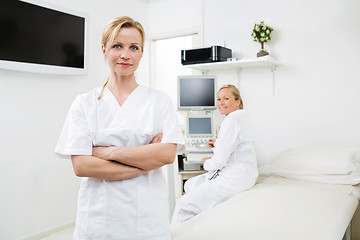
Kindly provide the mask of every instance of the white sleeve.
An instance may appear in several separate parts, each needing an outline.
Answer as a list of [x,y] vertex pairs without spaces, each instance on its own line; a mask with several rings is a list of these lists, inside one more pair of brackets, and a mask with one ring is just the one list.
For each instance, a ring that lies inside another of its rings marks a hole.
[[86,120],[85,114],[81,100],[79,96],[74,100],[71,106],[68,113],[61,133],[54,153],[63,158],[70,158],[71,155],[92,155],[92,140],[90,130],[88,124]]
[[203,166],[205,170],[210,171],[221,169],[226,166],[231,155],[239,144],[240,144],[240,140],[239,135],[241,130],[236,118],[225,118],[222,123],[217,139],[215,143],[214,153],[211,159],[209,159],[205,162]]
[[183,151],[185,142],[179,125],[175,109],[172,102],[171,98],[167,94],[163,94],[159,100],[156,108],[155,115],[155,120],[158,125],[158,129],[163,132],[162,143],[176,143],[177,145],[178,152]]

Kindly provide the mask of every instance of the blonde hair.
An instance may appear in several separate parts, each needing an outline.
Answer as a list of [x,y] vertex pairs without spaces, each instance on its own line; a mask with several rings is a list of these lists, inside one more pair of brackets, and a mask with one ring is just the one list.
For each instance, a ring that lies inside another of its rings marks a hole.
[[[102,36],[102,44],[107,52],[111,47],[113,43],[115,38],[119,32],[121,28],[136,28],[140,33],[142,38],[141,47],[141,49],[142,53],[144,49],[145,33],[143,26],[138,22],[127,16],[123,16],[121,17],[117,17],[113,19],[108,23],[104,29]],[[106,82],[103,86],[99,96],[98,99],[99,100],[102,98],[104,90],[108,82],[107,80]]]
[[240,103],[238,107],[239,109],[243,109],[243,103],[242,98],[241,98],[239,89],[235,86],[230,84],[226,85],[223,85],[218,91],[218,92],[222,90],[223,89],[227,88],[231,90],[232,93],[235,98],[235,100],[240,100]]
[[127,16],[123,16],[121,17],[117,17],[113,19],[108,23],[104,29],[102,37],[102,43],[107,51],[109,49],[113,43],[115,38],[119,32],[121,28],[136,28],[140,33],[142,37],[141,48],[142,53],[144,49],[145,33],[143,26],[138,22]]

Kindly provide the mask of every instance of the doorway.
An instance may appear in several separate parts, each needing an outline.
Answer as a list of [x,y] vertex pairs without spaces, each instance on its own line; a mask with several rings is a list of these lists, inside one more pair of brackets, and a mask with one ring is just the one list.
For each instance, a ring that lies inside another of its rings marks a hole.
[[[175,109],[177,109],[177,76],[182,75],[191,75],[193,71],[189,68],[184,67],[181,63],[181,50],[186,49],[191,49],[198,41],[198,33],[192,33],[190,34],[183,34],[176,36],[155,39],[151,41],[151,59],[150,70],[151,74],[150,83],[150,87],[166,92],[170,96]],[[169,207],[170,219],[174,209],[176,200],[175,193],[181,190],[181,181],[180,177],[177,173],[178,169],[177,159],[173,164],[164,166],[162,168],[167,183],[169,194]],[[177,113],[180,125],[183,125],[182,120],[182,116],[180,112]]]

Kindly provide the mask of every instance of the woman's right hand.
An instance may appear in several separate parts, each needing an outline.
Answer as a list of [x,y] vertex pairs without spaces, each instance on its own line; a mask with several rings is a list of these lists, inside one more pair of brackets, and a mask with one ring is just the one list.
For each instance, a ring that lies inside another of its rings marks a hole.
[[208,145],[213,148],[216,141],[217,140],[213,138],[208,140]]

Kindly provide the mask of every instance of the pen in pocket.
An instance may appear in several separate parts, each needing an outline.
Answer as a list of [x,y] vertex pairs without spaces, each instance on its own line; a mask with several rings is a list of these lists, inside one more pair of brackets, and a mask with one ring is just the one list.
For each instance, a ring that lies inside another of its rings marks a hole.
[[219,171],[219,169],[217,170],[212,174],[210,178],[208,178],[208,180],[212,180],[216,178],[219,174],[220,169]]

